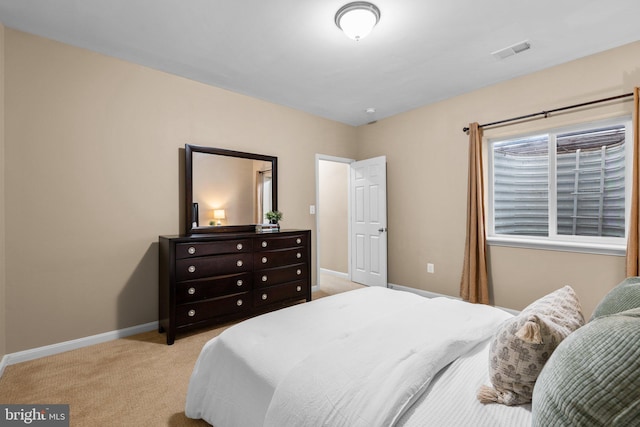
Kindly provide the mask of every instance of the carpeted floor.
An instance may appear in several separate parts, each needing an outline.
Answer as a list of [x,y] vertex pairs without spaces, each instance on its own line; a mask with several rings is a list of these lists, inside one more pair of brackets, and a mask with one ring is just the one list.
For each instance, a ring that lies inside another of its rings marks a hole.
[[[154,331],[108,342],[6,367],[0,382],[0,404],[70,404],[70,426],[123,426],[209,426],[205,421],[188,419],[184,414],[185,397],[192,369],[203,345],[224,330],[226,327],[204,330],[187,335],[183,335],[171,346],[167,346],[165,335]],[[321,290],[313,294],[314,299],[360,286],[332,276],[323,276]]]

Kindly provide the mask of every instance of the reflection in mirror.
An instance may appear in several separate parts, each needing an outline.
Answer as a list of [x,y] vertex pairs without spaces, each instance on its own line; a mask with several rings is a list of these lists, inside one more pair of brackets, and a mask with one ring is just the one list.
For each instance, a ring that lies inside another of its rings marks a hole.
[[277,194],[277,161],[276,157],[211,148],[186,145],[186,206],[190,207],[187,212],[187,234],[207,232],[233,231],[239,226],[246,226],[265,222],[265,213],[276,208]]
[[262,223],[265,213],[271,209],[271,185],[272,171],[270,162],[240,158],[215,156],[207,153],[194,153],[192,166],[193,170],[193,203],[197,203],[198,209],[198,216],[194,215],[194,220],[201,226],[251,224]]

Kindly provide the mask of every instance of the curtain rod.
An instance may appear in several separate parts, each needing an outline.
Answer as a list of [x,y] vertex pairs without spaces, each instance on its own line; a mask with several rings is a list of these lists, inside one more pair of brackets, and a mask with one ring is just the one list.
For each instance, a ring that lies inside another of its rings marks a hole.
[[[573,105],[558,108],[546,111],[539,112],[512,118],[479,125],[480,128],[485,127],[516,121],[543,115],[545,119],[551,113],[577,108],[590,105],[614,100],[629,97],[635,94],[633,92],[620,95],[596,100]],[[466,133],[469,131],[469,127],[464,127],[462,131]]]

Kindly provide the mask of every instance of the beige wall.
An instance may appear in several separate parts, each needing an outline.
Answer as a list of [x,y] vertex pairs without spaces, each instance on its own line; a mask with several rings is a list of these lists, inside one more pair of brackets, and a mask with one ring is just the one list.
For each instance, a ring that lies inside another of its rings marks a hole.
[[324,160],[320,160],[318,173],[320,185],[319,192],[319,217],[320,251],[320,267],[335,272],[348,273],[348,190],[349,164]]
[[[389,282],[453,296],[458,296],[465,235],[468,137],[462,131],[462,127],[473,121],[484,123],[633,91],[633,87],[640,84],[640,41],[620,48],[575,61],[421,108],[358,129],[358,159],[386,154],[388,163]],[[489,270],[492,299],[498,305],[519,310],[536,298],[566,284],[572,285],[576,290],[588,316],[601,297],[624,277],[624,257],[494,247],[489,248]],[[631,113],[631,102],[619,102],[609,107],[600,106],[547,119],[485,131],[486,137],[524,132],[528,130]],[[425,268],[428,262],[435,263],[435,274],[429,274]]]
[[321,152],[343,157],[355,156],[356,128],[341,124],[35,36],[9,29],[5,31],[6,125],[6,313],[7,319],[6,352],[14,352],[141,324],[157,320],[157,235],[180,233],[184,215],[180,210],[182,160],[179,150],[187,143],[279,156],[279,207],[284,213],[283,228],[316,228],[308,205],[315,203],[315,153]]
[[4,112],[5,108],[4,95],[4,31],[4,26],[0,23],[0,361],[6,353],[6,322],[5,318],[6,306],[6,294],[5,290],[6,286],[5,249],[5,168],[5,139]]

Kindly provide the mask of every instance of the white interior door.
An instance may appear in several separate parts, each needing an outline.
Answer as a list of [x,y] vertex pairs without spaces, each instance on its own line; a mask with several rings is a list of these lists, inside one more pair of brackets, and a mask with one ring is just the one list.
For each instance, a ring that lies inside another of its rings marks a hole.
[[374,158],[350,163],[351,247],[351,271],[352,281],[369,286],[387,286],[387,208],[386,171],[386,156]]

